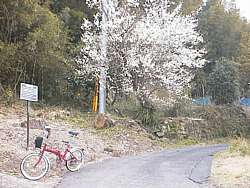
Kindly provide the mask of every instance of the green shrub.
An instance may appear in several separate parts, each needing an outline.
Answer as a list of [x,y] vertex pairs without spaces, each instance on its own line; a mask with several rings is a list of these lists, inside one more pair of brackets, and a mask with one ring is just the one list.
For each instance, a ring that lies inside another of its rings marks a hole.
[[239,87],[240,87],[239,80],[239,74],[237,65],[233,62],[223,58],[218,61],[217,61],[214,69],[210,74],[208,78],[208,84],[209,94],[212,96],[213,100],[217,105],[232,104],[236,101],[240,94]]
[[138,117],[137,117],[142,123],[142,125],[152,130],[158,129],[156,128],[158,127],[160,123],[160,119],[154,106],[150,103],[146,105],[140,107],[138,113]]
[[167,117],[180,117],[178,116],[186,117],[190,117],[192,114],[192,107],[191,100],[185,98],[179,97],[173,105],[166,107],[165,108],[164,113],[165,111],[164,116]]
[[139,102],[135,96],[131,95],[132,96],[129,96],[124,99],[118,100],[114,105],[114,106],[108,108],[108,111],[112,113],[115,113],[120,116],[129,117],[133,119],[135,119],[137,117],[138,111],[140,107],[140,106]]

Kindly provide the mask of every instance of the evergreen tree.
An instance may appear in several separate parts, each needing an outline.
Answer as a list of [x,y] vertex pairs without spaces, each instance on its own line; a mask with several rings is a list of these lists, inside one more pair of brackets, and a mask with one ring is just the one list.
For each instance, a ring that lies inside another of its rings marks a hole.
[[212,97],[215,104],[219,105],[228,104],[232,104],[239,96],[239,81],[238,68],[236,64],[223,58],[222,60],[217,61],[214,69],[210,75],[209,74],[208,83],[208,88],[209,92]]
[[41,2],[43,1],[27,0],[14,0],[12,1],[1,1],[0,4],[0,53],[0,83],[6,88],[11,87],[13,92],[16,93],[19,86],[20,82],[32,83],[38,85],[40,89],[40,98],[51,99],[59,98],[63,95],[63,91],[65,88],[65,75],[70,68],[69,60],[66,52],[68,41],[68,35],[67,30],[65,30],[61,21],[55,14],[51,12],[48,5]]
[[202,35],[203,35],[205,47],[206,47],[207,51],[206,59],[213,62],[223,57],[229,59],[233,59],[233,57],[236,57],[239,51],[240,36],[242,25],[242,21],[238,10],[233,8],[232,5],[230,9],[226,10],[222,0],[209,0],[206,4],[202,9],[199,16],[199,24],[198,28]]
[[205,73],[202,69],[198,71],[197,72],[193,80],[192,81],[192,85],[191,83],[192,88],[191,93],[193,98],[201,97],[205,97],[207,94],[207,84],[206,75]]
[[240,64],[240,71],[241,91],[243,96],[247,96],[250,97],[249,94],[249,87],[248,83],[250,83],[250,32],[242,32],[241,37],[240,50],[240,54],[237,60]]

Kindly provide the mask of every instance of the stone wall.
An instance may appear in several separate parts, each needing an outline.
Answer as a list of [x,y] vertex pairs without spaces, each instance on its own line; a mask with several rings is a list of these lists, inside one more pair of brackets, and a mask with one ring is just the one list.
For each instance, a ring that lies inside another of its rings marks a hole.
[[250,125],[248,120],[248,122],[244,120],[240,121],[237,119],[234,121],[224,120],[226,121],[218,121],[217,123],[216,119],[208,120],[204,119],[194,118],[179,117],[177,118],[166,118],[162,120],[160,125],[156,131],[155,132],[156,135],[161,138],[176,139],[193,138],[199,140],[210,140],[216,138],[232,136],[240,136],[243,134],[247,133],[248,130],[249,132],[249,127]]

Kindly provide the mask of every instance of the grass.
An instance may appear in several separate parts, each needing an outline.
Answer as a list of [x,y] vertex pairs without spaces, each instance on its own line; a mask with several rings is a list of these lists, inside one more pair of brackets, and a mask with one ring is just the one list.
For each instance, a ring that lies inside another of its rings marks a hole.
[[212,167],[212,174],[211,178],[216,184],[221,185],[224,187],[249,187],[250,183],[249,179],[250,175],[250,168],[249,164],[250,160],[250,140],[246,138],[239,137],[237,138],[225,139],[224,142],[227,141],[227,142],[230,146],[229,147],[226,151],[218,153],[215,156]]
[[[64,122],[73,127],[93,129],[94,132],[99,135],[104,137],[111,138],[117,135],[125,135],[133,139],[151,139],[151,142],[155,145],[157,145],[163,148],[171,148],[184,147],[186,146],[202,144],[200,141],[195,138],[190,138],[182,139],[171,141],[166,138],[161,139],[157,138],[150,138],[154,135],[144,134],[143,132],[139,132],[126,126],[121,125],[117,125],[113,127],[106,128],[98,130],[94,130],[93,125],[96,114],[90,113],[85,113],[71,109],[68,116],[64,114],[60,115],[60,111],[66,111],[59,107],[52,107],[48,106],[42,108],[42,112],[54,112],[52,111],[58,112],[59,116],[56,119]],[[236,153],[242,156],[246,155],[250,156],[250,139],[242,138],[223,138],[219,139],[214,139],[216,140],[206,142],[206,144],[210,144],[227,143],[230,145],[229,149],[226,151],[227,155],[234,154]],[[2,111],[5,112],[9,110],[13,110],[22,112],[26,110],[25,107],[25,103],[21,102],[17,102],[13,107],[4,107]],[[112,119],[118,119],[116,115],[111,115]],[[34,108],[35,111],[41,108]]]
[[94,115],[90,113],[89,114],[87,113],[79,113],[72,116],[66,117],[65,116],[64,121],[67,123],[73,126],[73,127],[84,128],[88,128],[93,127],[92,124],[93,126],[94,119]]
[[111,137],[115,135],[121,135],[121,134],[129,136],[131,138],[138,138],[140,135],[132,129],[128,127],[121,125],[117,125],[112,127],[101,129],[96,130],[97,133],[103,136],[107,137]]
[[243,156],[250,156],[250,139],[245,138],[241,137],[236,137],[238,138],[222,138],[218,139],[208,142],[208,144],[218,144],[222,143],[224,144],[228,144],[229,146],[227,150],[216,154],[215,156],[218,157],[227,158],[225,157]]
[[39,110],[42,114],[46,114],[46,119],[49,120],[58,120],[63,122],[69,125],[70,126],[80,128],[91,128],[93,124],[94,120],[96,114],[92,113],[88,113],[84,112],[84,113],[79,111],[70,109],[71,110],[66,110],[60,107],[44,107],[41,111],[41,109],[36,110],[39,112]]
[[179,146],[185,146],[196,145],[200,143],[197,139],[193,138],[187,138],[185,139],[177,140],[176,145]]
[[237,153],[241,155],[242,156],[248,156],[246,155],[250,156],[250,140],[249,140],[245,138],[237,138],[232,140],[231,139],[229,150],[230,153]]
[[171,148],[171,144],[170,144],[169,140],[165,139],[157,139],[153,141],[153,142],[155,146],[159,146],[163,148],[167,148],[165,149],[170,148]]

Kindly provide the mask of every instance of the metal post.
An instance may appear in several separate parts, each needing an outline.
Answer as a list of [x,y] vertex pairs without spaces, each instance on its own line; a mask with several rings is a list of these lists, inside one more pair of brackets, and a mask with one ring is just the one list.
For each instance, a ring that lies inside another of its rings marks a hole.
[[29,150],[29,101],[27,101],[27,146],[26,150]]
[[106,71],[105,67],[107,54],[107,36],[108,38],[107,31],[107,2],[106,0],[102,0],[101,2],[102,20],[101,26],[102,30],[100,47],[101,49],[101,58],[100,67],[99,92],[99,113],[105,113],[106,95]]

